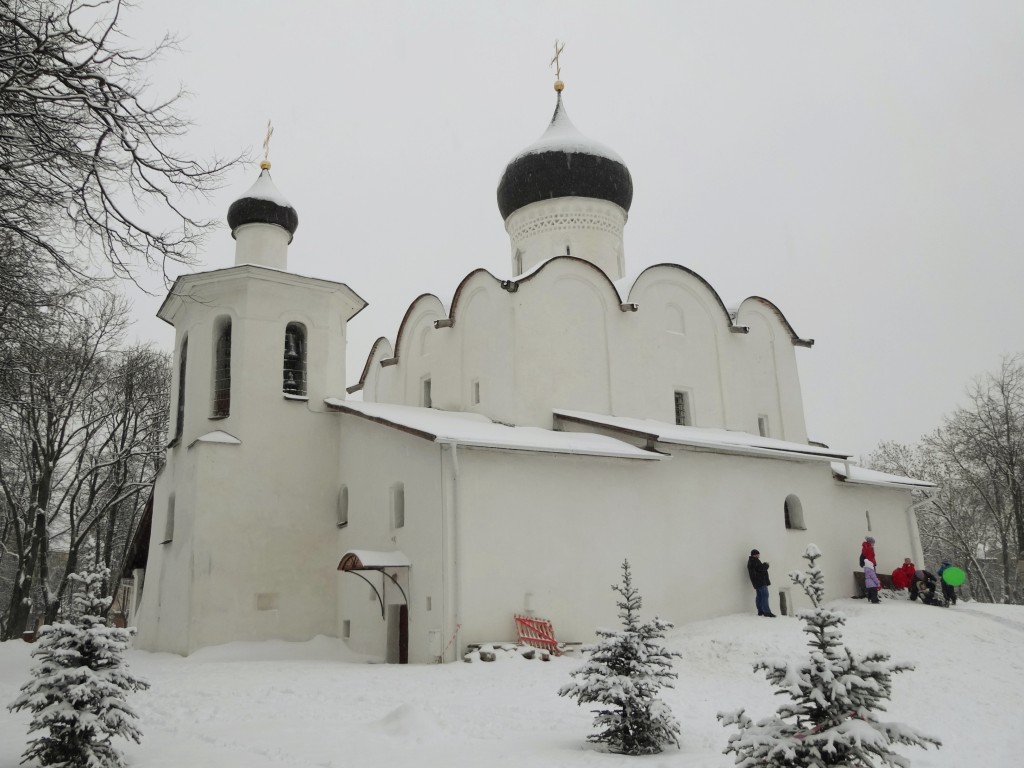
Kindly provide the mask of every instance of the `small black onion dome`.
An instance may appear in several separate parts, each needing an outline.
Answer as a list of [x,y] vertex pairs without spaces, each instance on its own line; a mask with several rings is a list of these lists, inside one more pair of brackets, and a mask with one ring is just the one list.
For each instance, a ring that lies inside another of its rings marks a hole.
[[227,215],[227,221],[234,237],[235,230],[240,226],[251,223],[263,223],[276,225],[286,230],[290,236],[290,244],[298,225],[298,216],[296,210],[278,191],[271,178],[269,171],[270,164],[266,162],[261,164],[261,173],[254,185],[244,194],[230,205]]
[[556,108],[549,126],[539,140],[522,151],[507,166],[497,187],[497,202],[503,219],[527,205],[541,200],[572,196],[601,199],[614,203],[628,212],[632,201],[633,187],[630,173],[623,161],[615,152],[583,136],[567,117],[559,90]]

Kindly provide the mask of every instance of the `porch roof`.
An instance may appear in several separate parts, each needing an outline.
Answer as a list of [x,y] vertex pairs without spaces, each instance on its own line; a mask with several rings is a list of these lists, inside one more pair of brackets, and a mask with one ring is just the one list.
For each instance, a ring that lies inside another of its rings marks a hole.
[[836,462],[831,465],[832,470],[837,479],[849,483],[871,485],[894,488],[901,488],[911,490],[924,490],[938,487],[932,482],[891,474],[869,469],[855,465],[847,465]]
[[447,411],[431,408],[327,398],[324,403],[335,410],[359,416],[438,443],[456,443],[461,446],[550,453],[557,453],[648,460],[661,460],[666,456],[637,447],[609,436],[588,433],[555,431],[537,427],[511,426],[494,422],[481,414],[457,411]]
[[411,567],[411,561],[402,551],[396,551],[349,550],[341,558],[337,570],[345,571],[366,570],[381,570],[385,568],[402,567]]
[[634,437],[662,443],[689,447],[723,453],[802,461],[847,461],[851,457],[850,453],[808,444],[770,438],[739,431],[716,428],[679,425],[648,419],[613,416],[572,410],[554,409],[555,418],[583,424],[596,425]]

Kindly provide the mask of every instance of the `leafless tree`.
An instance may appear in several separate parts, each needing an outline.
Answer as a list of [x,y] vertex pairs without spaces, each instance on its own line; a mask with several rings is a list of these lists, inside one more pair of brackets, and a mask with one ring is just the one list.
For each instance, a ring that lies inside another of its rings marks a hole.
[[[973,380],[967,391],[967,403],[946,417],[942,426],[924,438],[916,449],[884,442],[869,459],[872,467],[931,480],[939,486],[931,504],[920,507],[921,536],[927,552],[943,557],[953,556],[968,566],[982,583],[982,594],[1012,602],[1024,600],[1021,589],[1024,584],[1024,354],[1004,357],[998,370]],[[999,559],[998,590],[984,580],[986,572],[977,556],[979,546],[987,552],[997,553]]]
[[[14,567],[2,638],[17,637],[27,626],[37,596],[47,620],[54,619],[69,574],[77,569],[83,556],[117,567],[127,533],[144,504],[162,453],[162,438],[166,430],[168,365],[167,357],[146,348],[120,348],[128,311],[122,298],[95,289],[51,314],[39,335],[13,353],[19,364],[3,381],[0,390],[0,424],[7,439],[0,453],[0,489],[3,495],[4,548]],[[66,553],[59,573],[50,574],[52,548]]]
[[979,500],[997,532],[1008,596],[1015,603],[1020,597],[1017,587],[1022,582],[1024,561],[1024,355],[1004,357],[997,372],[984,375],[973,382],[968,389],[968,404],[947,417],[943,426],[923,441],[927,447],[946,462],[959,483],[971,490]]
[[24,255],[30,255],[82,276],[85,265],[78,255],[88,250],[103,256],[118,276],[130,276],[138,265],[166,267],[167,260],[188,263],[194,258],[196,243],[211,222],[196,218],[183,207],[191,195],[204,195],[219,186],[224,171],[239,159],[199,161],[175,149],[190,124],[178,111],[182,93],[155,102],[144,78],[152,61],[175,44],[169,36],[150,49],[132,50],[123,33],[122,15],[130,0],[0,0],[0,236]]

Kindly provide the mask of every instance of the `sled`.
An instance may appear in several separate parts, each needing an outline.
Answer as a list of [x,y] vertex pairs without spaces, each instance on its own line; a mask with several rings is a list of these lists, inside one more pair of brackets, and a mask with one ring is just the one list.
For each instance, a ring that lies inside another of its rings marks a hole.
[[562,655],[559,644],[555,638],[552,624],[550,620],[543,619],[515,614],[514,617],[518,634],[519,643],[549,651],[553,655]]

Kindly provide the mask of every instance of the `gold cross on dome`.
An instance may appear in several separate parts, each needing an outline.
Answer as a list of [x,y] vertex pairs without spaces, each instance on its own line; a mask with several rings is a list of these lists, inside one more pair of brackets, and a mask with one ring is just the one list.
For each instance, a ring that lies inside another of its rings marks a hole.
[[565,43],[561,43],[556,39],[554,44],[555,54],[550,63],[549,66],[553,65],[556,69],[556,79],[560,81],[560,56],[565,47]]
[[261,163],[261,167],[266,168],[270,168],[269,157],[269,149],[270,141],[274,131],[274,129],[270,120],[268,120],[266,135],[263,141],[264,155],[263,160]]

